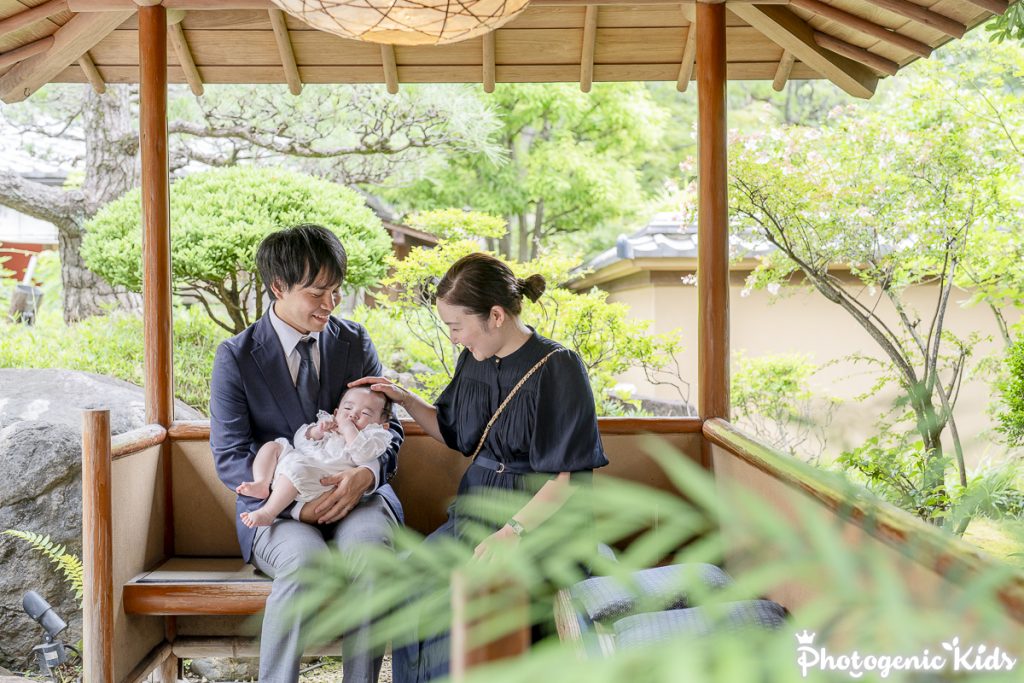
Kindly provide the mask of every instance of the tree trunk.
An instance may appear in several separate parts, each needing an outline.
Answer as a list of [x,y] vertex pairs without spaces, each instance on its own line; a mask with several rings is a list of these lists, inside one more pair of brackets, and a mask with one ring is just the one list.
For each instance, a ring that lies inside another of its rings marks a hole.
[[61,230],[58,235],[62,274],[62,282],[64,293],[63,308],[65,322],[72,323],[87,317],[104,313],[106,309],[117,309],[138,310],[141,304],[140,295],[128,292],[120,287],[114,288],[86,267],[80,255],[82,236]]
[[134,111],[131,101],[131,90],[124,86],[110,85],[103,95],[96,94],[90,86],[84,86],[83,127],[86,145],[85,168],[82,190],[85,199],[82,213],[74,222],[78,230],[58,227],[64,291],[64,320],[69,323],[94,315],[98,315],[113,307],[135,311],[141,310],[141,297],[120,287],[113,287],[102,278],[87,269],[80,255],[84,223],[104,205],[137,186],[140,178],[139,141],[133,127]]
[[518,217],[518,233],[517,237],[518,259],[521,263],[529,260],[529,247],[530,239],[529,222],[526,214],[521,213]]
[[509,216],[506,221],[506,231],[504,235],[502,235],[498,242],[498,247],[499,253],[503,258],[507,259],[511,258],[511,235],[513,218],[519,218],[516,216]]
[[929,511],[928,521],[937,526],[942,526],[944,519],[942,513],[947,512],[949,507],[945,479],[945,466],[941,436],[946,424],[940,420],[932,401],[932,396],[927,391],[923,383],[917,383],[909,392],[917,423],[916,428],[922,439],[925,451],[921,490],[931,496],[940,496],[945,502]]
[[530,260],[534,259],[538,256],[543,228],[544,212],[544,200],[538,200],[535,212],[534,221],[532,229],[532,234],[530,242]]

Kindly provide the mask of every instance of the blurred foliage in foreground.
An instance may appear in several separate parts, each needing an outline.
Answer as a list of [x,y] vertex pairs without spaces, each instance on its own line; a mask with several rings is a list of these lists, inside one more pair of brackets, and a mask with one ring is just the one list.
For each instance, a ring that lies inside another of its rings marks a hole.
[[[307,636],[311,642],[334,637],[368,618],[377,618],[376,645],[407,642],[413,635],[409,624],[419,623],[417,638],[447,630],[451,622],[449,578],[457,571],[472,595],[490,594],[471,599],[465,613],[479,617],[470,642],[485,642],[520,625],[510,608],[518,595],[529,594],[533,622],[548,623],[555,592],[585,578],[580,565],[591,566],[595,574],[616,576],[628,588],[632,571],[666,562],[727,564],[736,583],[719,591],[690,593],[690,604],[703,607],[712,617],[725,603],[768,595],[805,596],[804,603],[784,605],[792,611],[791,621],[778,631],[721,632],[704,637],[672,638],[642,649],[620,650],[605,658],[584,658],[575,646],[551,636],[521,658],[472,671],[467,680],[488,682],[542,680],[602,682],[639,681],[802,681],[796,632],[816,632],[815,646],[833,654],[914,655],[926,650],[946,658],[947,671],[925,673],[891,670],[886,680],[1019,680],[1019,670],[971,672],[946,647],[998,646],[1013,659],[1020,657],[1020,622],[1013,631],[998,594],[1002,590],[1019,591],[1023,577],[1017,570],[995,560],[977,561],[970,576],[922,587],[887,545],[874,541],[853,547],[832,514],[823,514],[821,504],[793,490],[786,495],[790,510],[711,479],[707,473],[663,443],[652,439],[644,444],[678,490],[672,493],[600,477],[591,488],[577,493],[553,521],[532,532],[491,563],[471,562],[474,537],[464,544],[451,539],[424,544],[416,533],[401,528],[396,535],[396,553],[372,547],[357,555],[326,554],[319,565],[306,571],[307,590],[297,606],[310,618]],[[909,529],[903,551],[925,555],[931,547],[966,555],[968,546],[948,533],[889,509]],[[822,488],[855,502],[866,511],[865,527],[871,528],[882,503],[838,477],[795,462],[789,466],[811,472]],[[505,520],[526,501],[485,495],[464,502],[482,517]],[[823,672],[810,666],[806,680],[848,680],[849,672]],[[618,562],[597,553],[598,541],[620,547]],[[664,606],[647,603],[640,611],[656,611]]]

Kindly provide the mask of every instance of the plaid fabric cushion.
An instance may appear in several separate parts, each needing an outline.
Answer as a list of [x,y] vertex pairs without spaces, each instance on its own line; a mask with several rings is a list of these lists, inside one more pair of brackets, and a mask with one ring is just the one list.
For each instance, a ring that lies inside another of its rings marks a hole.
[[779,603],[763,600],[752,600],[636,615],[623,618],[614,623],[617,648],[641,647],[679,636],[703,637],[716,633],[753,629],[778,629],[784,625],[787,613]]
[[596,577],[582,581],[571,588],[571,595],[579,610],[593,622],[613,621],[626,615],[645,612],[689,607],[693,595],[720,588],[731,583],[731,578],[721,569],[713,565],[695,563],[654,568],[636,572],[623,579],[612,577]]

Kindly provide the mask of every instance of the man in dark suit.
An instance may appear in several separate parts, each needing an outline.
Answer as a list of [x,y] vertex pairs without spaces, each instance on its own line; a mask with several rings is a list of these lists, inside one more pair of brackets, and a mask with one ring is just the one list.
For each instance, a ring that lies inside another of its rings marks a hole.
[[[233,491],[243,482],[253,480],[252,462],[261,444],[283,437],[291,441],[301,425],[315,421],[317,410],[334,411],[348,382],[366,376],[380,376],[382,368],[370,337],[361,325],[332,316],[347,269],[346,252],[335,234],[320,226],[302,225],[270,234],[258,247],[257,265],[273,299],[264,317],[217,348],[211,391],[211,447],[220,480]],[[389,544],[393,526],[401,522],[401,506],[387,481],[395,474],[403,432],[397,419],[391,418],[392,445],[378,462],[323,479],[322,484],[336,487],[313,502],[289,506],[271,526],[250,529],[236,516],[235,522],[243,558],[274,579],[272,591],[266,605],[260,644],[260,682],[297,682],[300,656],[300,623],[288,611],[301,586],[294,580],[297,571],[334,541],[343,552],[365,543]],[[346,683],[375,682],[381,661],[365,648],[368,625],[343,639],[344,677]],[[236,512],[256,510],[263,501],[238,494]]]

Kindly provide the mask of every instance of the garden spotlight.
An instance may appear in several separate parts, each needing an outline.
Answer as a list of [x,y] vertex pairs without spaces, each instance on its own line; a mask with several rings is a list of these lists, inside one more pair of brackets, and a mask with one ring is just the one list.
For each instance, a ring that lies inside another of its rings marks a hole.
[[23,598],[23,610],[46,631],[44,643],[37,645],[33,648],[33,654],[40,672],[43,676],[50,676],[53,669],[68,660],[63,642],[55,640],[57,635],[67,628],[66,622],[55,612],[50,604],[40,595],[34,591],[27,591]]

